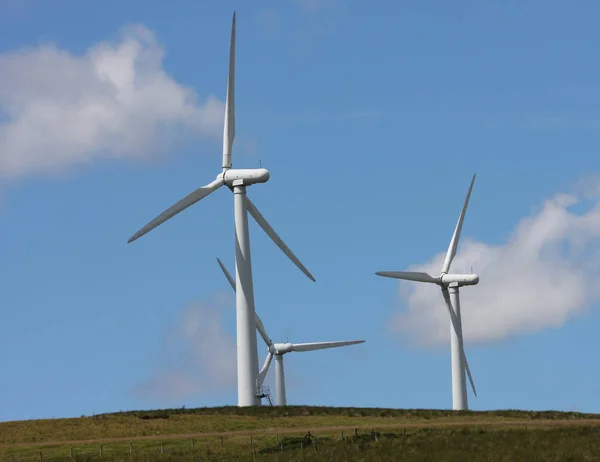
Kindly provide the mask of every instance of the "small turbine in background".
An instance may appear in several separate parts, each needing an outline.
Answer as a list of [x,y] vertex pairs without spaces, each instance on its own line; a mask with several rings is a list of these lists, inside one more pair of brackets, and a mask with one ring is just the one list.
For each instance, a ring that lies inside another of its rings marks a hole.
[[[284,373],[283,355],[290,352],[302,352],[333,348],[357,344],[366,342],[363,340],[324,342],[302,343],[297,344],[289,343],[273,343],[266,332],[263,322],[255,312],[256,327],[268,348],[268,352],[262,368],[259,373],[257,387],[261,388],[274,355],[276,362],[276,390],[275,401],[277,406],[285,406],[287,402]],[[218,263],[226,277],[233,290],[236,291],[236,284],[233,278],[219,258],[217,258]]]

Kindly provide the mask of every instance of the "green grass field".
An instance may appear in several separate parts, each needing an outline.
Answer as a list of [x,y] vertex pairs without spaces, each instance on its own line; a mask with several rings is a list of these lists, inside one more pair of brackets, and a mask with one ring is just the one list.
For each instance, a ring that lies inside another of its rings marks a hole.
[[600,415],[572,413],[509,411],[469,412],[315,407],[297,406],[281,408],[266,407],[242,408],[235,407],[138,411],[98,415],[91,417],[10,422],[0,423],[0,459],[5,461],[68,460],[72,457],[77,460],[288,460],[402,460],[462,461],[600,460]]

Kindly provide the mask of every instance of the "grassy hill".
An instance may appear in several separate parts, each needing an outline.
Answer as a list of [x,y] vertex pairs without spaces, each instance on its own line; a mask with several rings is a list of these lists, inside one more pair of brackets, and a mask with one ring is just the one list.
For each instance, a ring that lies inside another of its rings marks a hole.
[[263,460],[293,460],[307,458],[314,460],[449,460],[600,460],[600,415],[575,413],[514,411],[462,412],[431,410],[403,410],[368,408],[337,408],[294,406],[280,408],[267,406],[256,408],[231,407],[120,412],[89,417],[8,422],[0,423],[0,460],[68,460],[72,456],[78,460],[155,460]]

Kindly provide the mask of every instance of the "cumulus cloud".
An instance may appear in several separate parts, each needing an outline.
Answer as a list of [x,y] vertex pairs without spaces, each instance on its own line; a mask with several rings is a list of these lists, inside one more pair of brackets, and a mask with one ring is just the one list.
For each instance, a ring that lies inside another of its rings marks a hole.
[[140,158],[155,155],[167,149],[182,135],[201,135],[218,137],[222,132],[223,103],[211,95],[201,100],[194,92],[173,80],[163,68],[164,51],[151,30],[141,25],[131,25],[123,29],[117,43],[102,42],[94,45],[81,55],[75,55],[52,44],[0,54],[0,177],[13,178],[27,175],[55,173],[69,167],[89,163],[98,159],[116,157]]
[[234,303],[230,295],[219,295],[209,302],[192,302],[181,311],[177,323],[168,327],[165,334],[164,348],[159,356],[151,375],[146,381],[135,387],[134,393],[139,396],[150,397],[167,400],[187,398],[202,393],[210,393],[229,388],[236,388],[236,347],[235,340],[225,329],[223,323],[223,309],[230,309]]
[[[589,178],[577,188],[577,193],[558,194],[546,200],[537,212],[520,220],[506,242],[501,245],[490,245],[471,238],[463,238],[468,230],[468,221],[476,219],[474,209],[468,213],[458,253],[450,270],[457,273],[469,273],[471,265],[480,277],[479,285],[461,288],[461,311],[463,322],[463,331],[466,343],[483,343],[562,326],[570,317],[583,313],[594,303],[600,300],[600,245],[600,181],[596,178]],[[434,346],[449,343],[450,322],[439,287],[435,285],[401,281],[399,294],[405,308],[392,316],[392,328],[397,332],[408,333],[415,345],[422,346]],[[410,267],[409,271],[423,271],[438,276],[445,258],[445,250],[426,263]]]

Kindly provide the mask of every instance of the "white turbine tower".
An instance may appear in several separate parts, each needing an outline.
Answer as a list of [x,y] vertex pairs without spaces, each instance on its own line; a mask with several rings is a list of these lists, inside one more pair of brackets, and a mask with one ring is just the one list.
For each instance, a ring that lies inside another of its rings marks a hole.
[[[320,342],[293,344],[288,342],[284,343],[273,343],[267,334],[264,325],[258,315],[255,312],[256,327],[268,348],[268,353],[262,368],[259,373],[258,386],[262,386],[272,360],[274,355],[276,362],[276,395],[275,397],[277,406],[285,406],[287,402],[286,395],[284,372],[283,355],[290,352],[302,352],[333,348],[363,343],[365,340]],[[218,257],[217,259],[218,263],[234,291],[236,291],[236,283],[224,265]]]
[[235,66],[235,44],[236,20],[234,11],[232,24],[227,91],[224,125],[222,167],[222,171],[213,182],[194,191],[161,214],[142,228],[129,239],[128,243],[132,242],[183,210],[214,192],[225,184],[234,194],[234,206],[236,249],[236,274],[240,289],[236,295],[237,363],[238,391],[238,406],[260,405],[260,399],[257,395],[258,359],[255,325],[254,300],[247,211],[252,216],[266,233],[303,273],[314,282],[314,278],[280,238],[246,195],[246,188],[251,185],[268,181],[270,174],[267,169],[232,169],[231,155],[235,132],[234,80]]
[[479,277],[475,274],[449,274],[450,266],[456,253],[467,208],[475,179],[474,174],[459,218],[439,277],[434,277],[424,272],[402,272],[384,271],[375,273],[380,276],[419,282],[433,283],[440,286],[451,321],[451,350],[452,372],[452,394],[454,410],[468,410],[467,393],[465,375],[466,370],[474,395],[477,396],[475,387],[464,350],[460,309],[459,287],[463,286],[476,285],[479,281]]

